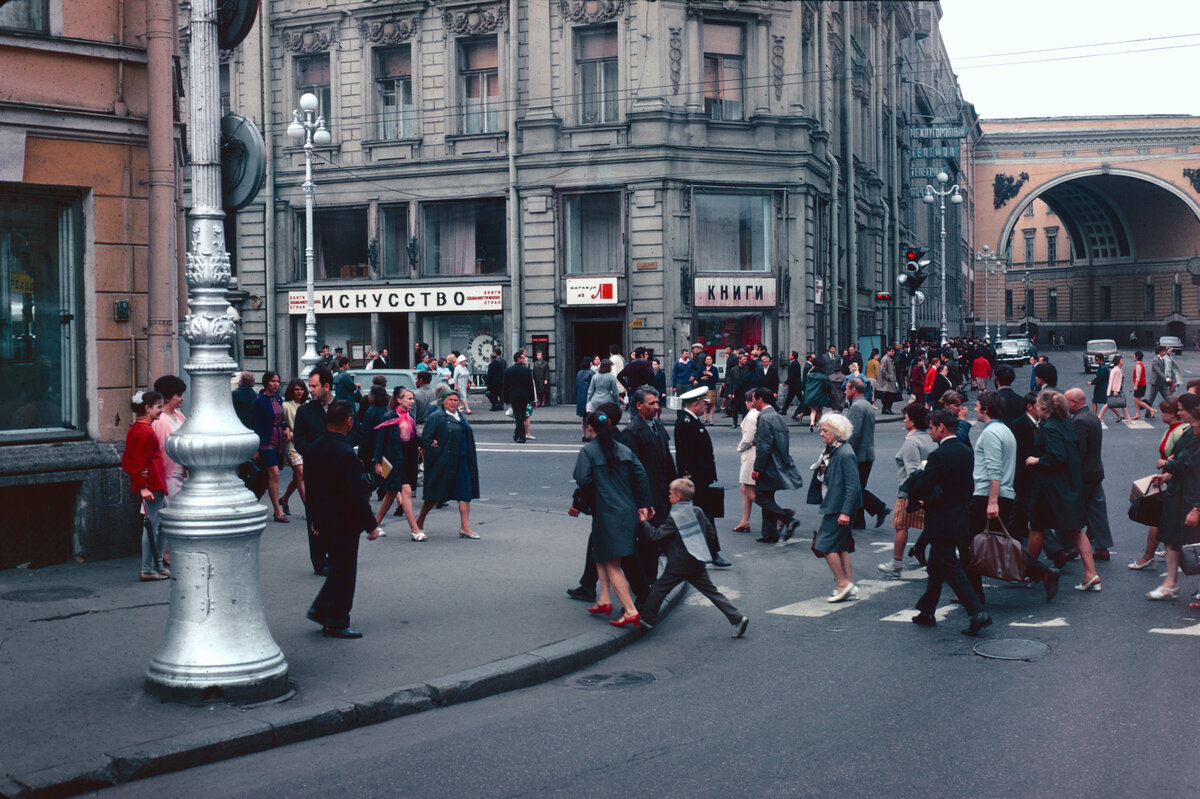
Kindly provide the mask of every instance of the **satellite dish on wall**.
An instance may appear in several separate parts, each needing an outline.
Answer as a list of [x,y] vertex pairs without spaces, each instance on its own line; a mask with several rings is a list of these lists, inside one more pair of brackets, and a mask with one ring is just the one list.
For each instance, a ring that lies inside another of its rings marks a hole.
[[266,155],[263,137],[253,122],[245,116],[231,113],[226,115],[221,121],[221,158],[223,207],[227,211],[237,211],[252,202],[264,183],[266,170]]
[[259,6],[259,0],[220,0],[218,10],[218,45],[221,50],[231,50],[243,41],[249,33],[255,21]]

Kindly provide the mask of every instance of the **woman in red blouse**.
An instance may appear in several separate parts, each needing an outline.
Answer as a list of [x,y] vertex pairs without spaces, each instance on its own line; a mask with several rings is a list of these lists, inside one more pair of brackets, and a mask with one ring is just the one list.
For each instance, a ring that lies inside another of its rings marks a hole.
[[164,406],[163,395],[155,391],[144,391],[133,396],[132,407],[137,416],[127,435],[122,462],[122,469],[130,475],[132,492],[141,496],[146,533],[142,538],[142,562],[140,580],[145,581],[169,580],[170,574],[163,564],[163,540],[159,531],[159,515],[165,504],[167,486],[161,446],[152,425],[162,413]]

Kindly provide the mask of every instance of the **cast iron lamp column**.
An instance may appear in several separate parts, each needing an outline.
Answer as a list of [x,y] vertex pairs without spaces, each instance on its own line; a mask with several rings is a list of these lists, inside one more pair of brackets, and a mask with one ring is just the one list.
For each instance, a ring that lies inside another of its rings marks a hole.
[[162,513],[161,529],[172,547],[171,605],[163,643],[146,671],[146,689],[164,698],[187,701],[214,699],[252,702],[280,696],[288,689],[288,665],[267,626],[258,581],[259,539],[265,527],[267,511],[234,473],[235,466],[250,459],[258,448],[258,436],[243,426],[233,410],[229,375],[239,368],[229,351],[236,333],[236,314],[224,297],[232,276],[223,228],[219,117],[217,0],[192,0],[190,60],[191,123],[189,127],[193,205],[188,215],[189,248],[185,272],[189,294],[183,335],[190,345],[190,356],[185,368],[190,376],[193,400],[188,421],[165,442],[168,456],[189,470],[183,487]]
[[940,321],[941,325],[940,340],[941,345],[945,346],[948,342],[947,308],[946,301],[946,277],[947,273],[946,256],[945,196],[950,196],[952,203],[956,205],[961,203],[963,199],[957,184],[948,189],[944,186],[949,180],[947,173],[943,171],[937,174],[936,178],[941,188],[936,189],[931,185],[926,185],[923,200],[930,205],[935,201],[935,197],[939,199],[940,249],[941,284]]
[[[982,265],[985,278],[985,324],[984,329],[985,339],[988,335],[988,330],[990,322],[989,307],[989,275],[997,273],[999,268],[994,264],[998,254],[990,250],[990,246],[985,244],[981,252],[976,253],[976,261]],[[999,315],[999,306],[998,304],[997,337],[998,339]]]
[[312,177],[313,144],[322,146],[330,144],[331,134],[324,128],[324,118],[316,114],[320,103],[313,93],[305,93],[300,100],[300,109],[293,111],[293,120],[287,128],[287,134],[296,141],[303,140],[306,168],[304,186],[306,218],[305,224],[306,240],[305,258],[306,262],[306,292],[305,351],[301,358],[301,375],[306,379],[320,359],[316,349],[317,341],[314,290],[315,253],[314,248],[313,213],[315,186]]

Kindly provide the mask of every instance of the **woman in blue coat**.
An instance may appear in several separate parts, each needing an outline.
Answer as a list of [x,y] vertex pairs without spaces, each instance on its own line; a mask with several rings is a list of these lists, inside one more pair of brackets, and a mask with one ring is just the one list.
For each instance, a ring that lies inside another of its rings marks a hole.
[[587,418],[588,413],[586,408],[588,392],[591,381],[595,374],[591,368],[591,358],[583,358],[580,363],[578,372],[575,377],[576,411],[577,415],[581,420],[581,431],[582,439],[585,443],[590,439]]
[[257,464],[267,475],[267,491],[274,510],[274,521],[286,524],[290,521],[283,511],[279,496],[279,474],[285,437],[282,398],[278,393],[281,381],[277,372],[265,371],[262,378],[264,389],[254,399],[251,405],[252,428],[259,438],[260,446],[255,458]]
[[478,471],[475,442],[471,427],[459,410],[460,400],[457,392],[450,390],[445,394],[440,407],[429,412],[422,433],[422,445],[425,455],[424,501],[416,522],[418,529],[424,530],[424,522],[429,512],[441,502],[458,501],[461,523],[458,532],[459,538],[472,539],[481,538],[469,528],[470,501],[480,496]]
[[840,602],[858,593],[852,578],[850,554],[855,550],[850,520],[862,504],[862,494],[855,453],[852,447],[847,443],[853,432],[852,423],[842,414],[832,413],[820,421],[820,437],[826,446],[816,465],[814,479],[821,487],[820,508],[822,519],[819,529],[815,531],[812,547],[814,554],[825,559],[835,578],[835,591],[826,601]]

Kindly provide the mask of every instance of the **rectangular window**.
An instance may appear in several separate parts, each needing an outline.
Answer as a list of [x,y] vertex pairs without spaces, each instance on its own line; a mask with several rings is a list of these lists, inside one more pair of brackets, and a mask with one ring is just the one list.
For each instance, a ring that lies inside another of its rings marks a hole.
[[498,46],[496,36],[481,39],[464,41],[459,44],[459,71],[461,84],[462,132],[469,134],[500,131],[498,63]]
[[0,29],[14,29],[44,33],[48,32],[48,25],[47,0],[10,0],[6,2],[0,2]]
[[702,271],[768,271],[770,267],[771,204],[769,195],[704,194],[698,192],[694,197],[695,227],[695,269]]
[[1173,284],[1173,312],[1177,314],[1182,314],[1182,287],[1180,283],[1177,282]]
[[1151,317],[1155,311],[1155,297],[1154,286],[1151,282],[1144,285],[1144,314]]
[[454,350],[460,351],[468,360],[467,366],[472,375],[472,385],[481,386],[486,384],[484,377],[494,348],[507,340],[504,330],[502,313],[448,313],[421,316],[418,322],[421,340],[427,342],[435,353],[448,353]]
[[618,122],[618,50],[616,24],[595,28],[584,28],[576,31],[576,56],[580,87],[580,123],[585,124]]
[[1032,287],[1027,287],[1025,294],[1025,316],[1035,316],[1035,293]]
[[380,119],[380,138],[386,140],[404,139],[413,137],[414,108],[413,99],[411,49],[409,45],[399,47],[376,50],[376,81]]
[[221,64],[219,67],[219,99],[221,112],[222,116],[229,114],[232,108],[231,97],[231,87],[230,64]]
[[415,248],[411,256],[409,249],[410,240],[409,227],[409,206],[405,204],[386,206],[382,208],[383,274],[390,277],[411,275],[411,258],[415,256]]
[[317,115],[324,117],[325,125],[328,130],[331,126],[331,84],[329,55],[327,53],[297,58],[295,62],[296,78],[296,107],[299,107],[299,98],[306,93],[313,93],[318,99]]
[[[725,347],[748,348],[757,342],[769,347],[771,343],[764,339],[764,331],[769,328],[763,325],[763,313],[750,313],[736,314],[725,312],[697,314],[696,338],[707,346],[715,346],[720,353]],[[724,357],[722,353],[718,358],[720,367],[724,368]]]
[[6,398],[0,409],[0,440],[62,437],[66,431],[82,430],[80,354],[77,350],[82,340],[78,297],[81,263],[81,208],[77,196],[29,191],[18,184],[0,184],[0,380],[6,388]]
[[1057,319],[1057,302],[1058,300],[1056,288],[1052,287],[1048,289],[1046,319]]
[[588,274],[621,272],[623,267],[621,220],[621,198],[618,192],[569,195],[564,197],[565,234],[564,269],[567,274]]
[[1035,240],[1033,232],[1025,233],[1024,244],[1024,260],[1026,268],[1030,268],[1034,266],[1036,257],[1035,248]]
[[744,59],[743,30],[742,25],[705,22],[703,26],[705,111],[712,120],[741,121],[744,117],[743,87]]
[[1047,234],[1047,266],[1057,266],[1057,234]]
[[1110,286],[1101,286],[1101,307],[1100,312],[1101,318],[1107,320],[1112,318],[1112,292]]
[[1006,318],[1012,317],[1014,315],[1013,308],[1014,301],[1013,296],[1013,291],[1010,289],[1005,289],[1005,314]]
[[504,199],[489,199],[455,203],[424,205],[424,234],[421,244],[423,251],[423,274],[432,276],[505,274],[506,270],[506,208]]
[[[368,259],[367,208],[326,210],[318,208],[314,213],[314,279],[364,278],[369,276]],[[301,212],[297,217],[298,247],[298,266],[296,279],[303,280],[306,275],[305,250],[305,215]]]

